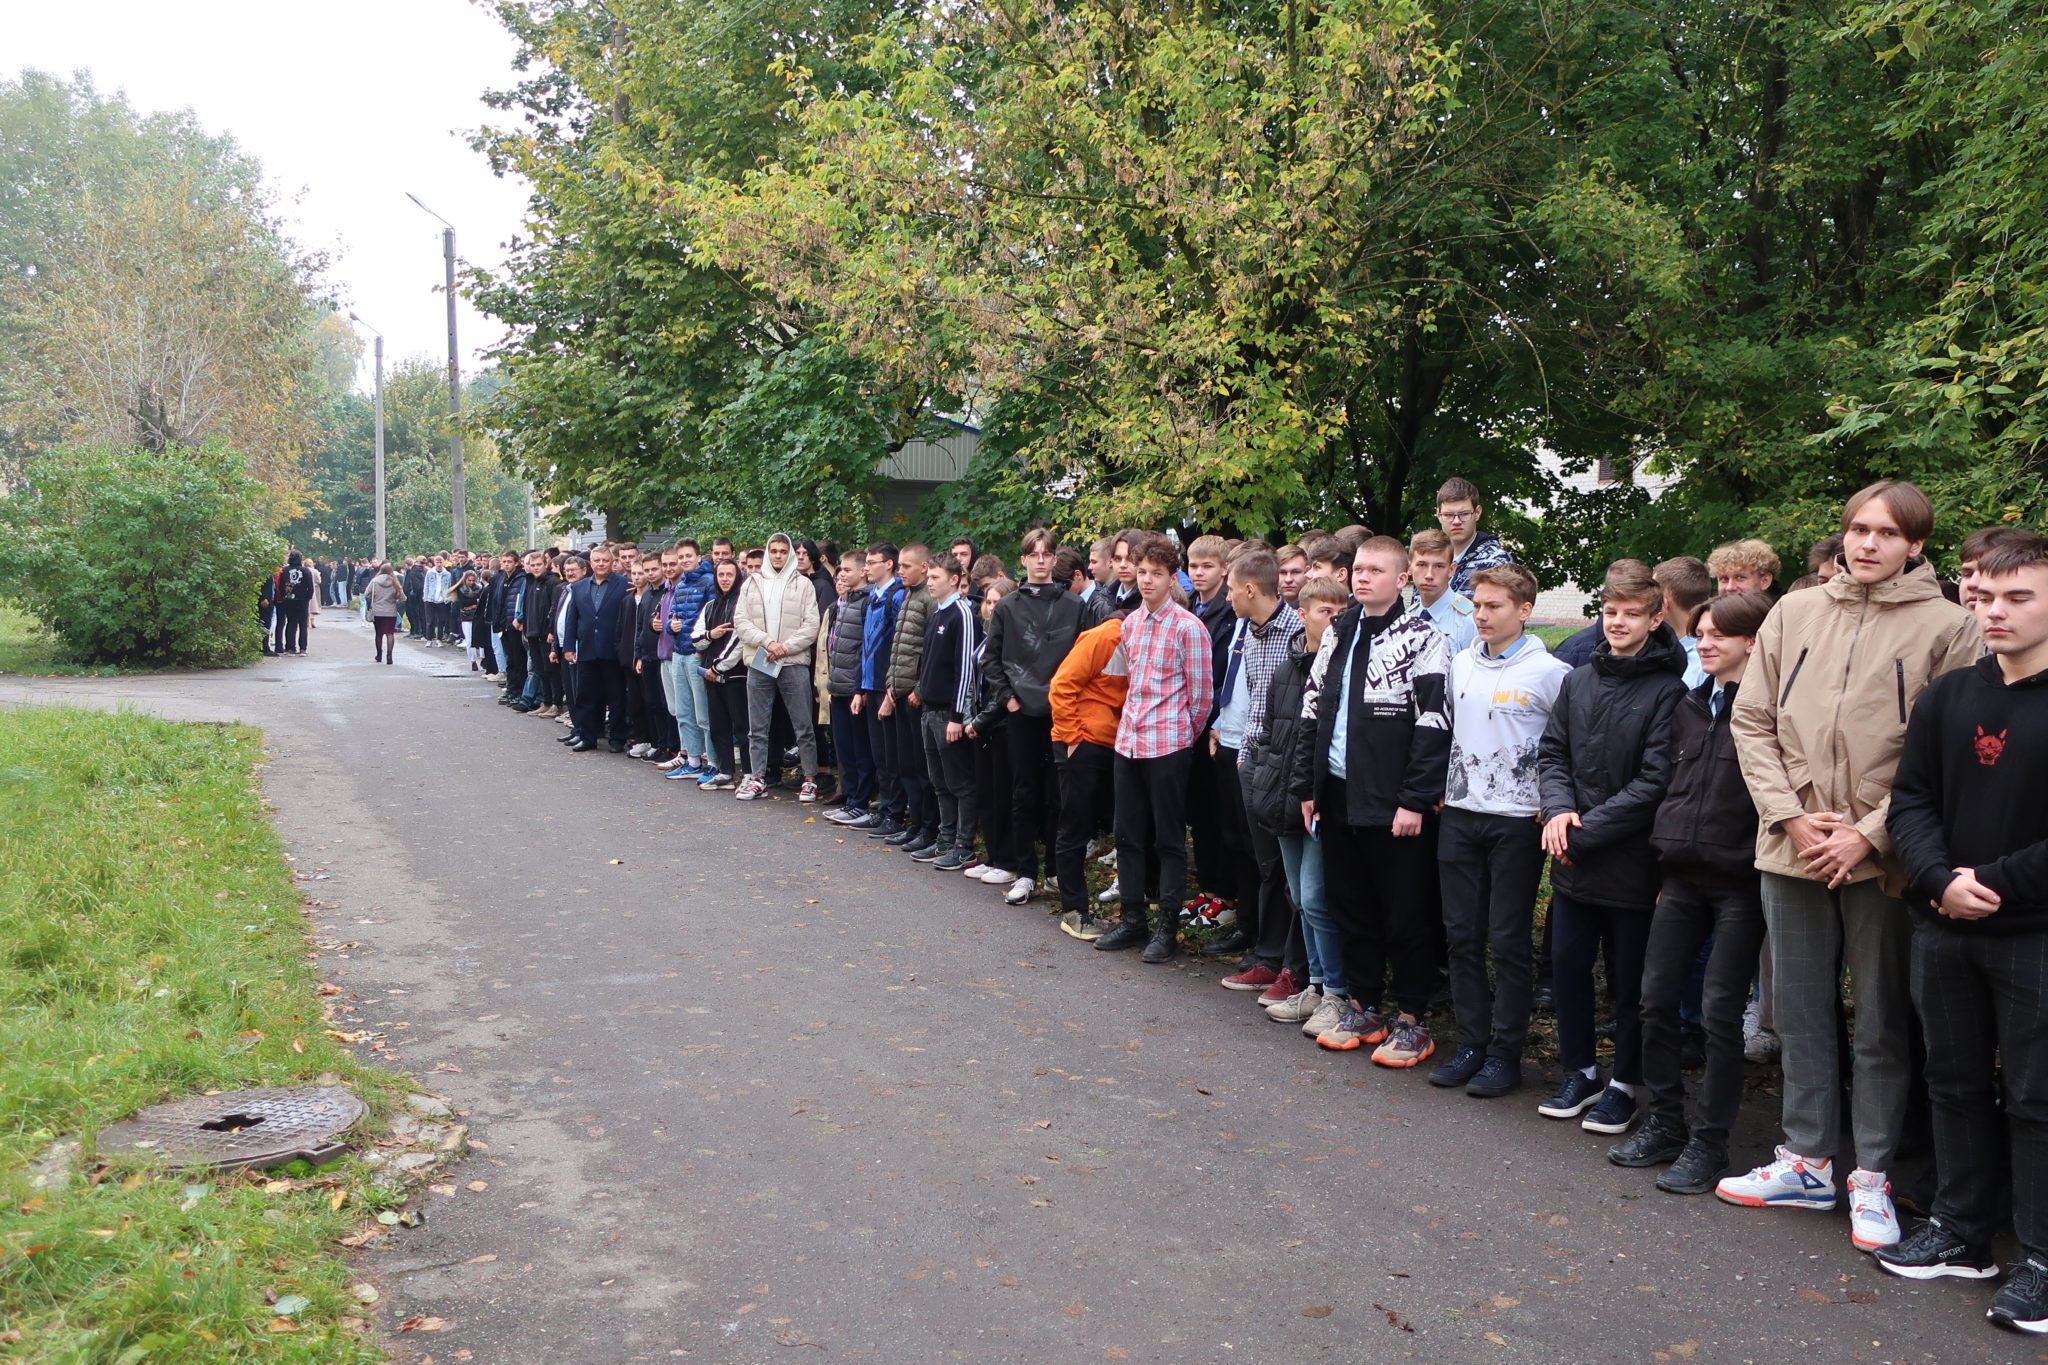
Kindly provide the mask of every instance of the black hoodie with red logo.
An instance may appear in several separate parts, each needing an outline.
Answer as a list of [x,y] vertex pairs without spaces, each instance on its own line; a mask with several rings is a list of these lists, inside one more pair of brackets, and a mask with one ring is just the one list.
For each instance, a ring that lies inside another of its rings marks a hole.
[[[1936,677],[1913,707],[1891,796],[1887,827],[1909,882],[1908,901],[1924,922],[1951,931],[2001,935],[2048,932],[2048,801],[2043,798],[2043,774],[2048,772],[2048,672],[2007,684],[1995,656],[1986,655],[1972,666]],[[2001,897],[2000,909],[1981,920],[1962,920],[1939,914],[1935,906],[1959,867],[1974,868],[1978,880]]]

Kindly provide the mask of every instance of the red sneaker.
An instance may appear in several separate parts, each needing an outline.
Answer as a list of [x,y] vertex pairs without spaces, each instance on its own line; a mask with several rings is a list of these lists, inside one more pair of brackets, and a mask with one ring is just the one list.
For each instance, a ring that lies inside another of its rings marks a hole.
[[1259,998],[1258,1002],[1262,1007],[1275,1005],[1290,998],[1302,989],[1303,984],[1292,977],[1291,971],[1283,969]]
[[[1237,991],[1266,991],[1282,978],[1282,974],[1276,974],[1271,968],[1255,963],[1240,971],[1222,978],[1220,984],[1226,989]],[[1287,995],[1295,993],[1291,989]]]

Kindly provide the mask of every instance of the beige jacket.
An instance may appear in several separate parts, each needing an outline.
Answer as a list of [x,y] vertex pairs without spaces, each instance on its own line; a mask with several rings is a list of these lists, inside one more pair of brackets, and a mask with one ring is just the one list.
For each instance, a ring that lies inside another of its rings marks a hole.
[[[810,670],[812,647],[819,633],[819,613],[815,588],[809,579],[795,572],[793,559],[782,575],[765,572],[749,575],[741,586],[735,610],[735,628],[744,653],[744,663],[751,667],[757,651],[777,637],[788,649],[784,662]],[[763,593],[781,590],[780,629],[772,636],[768,629]]]
[[1793,876],[1809,875],[1781,823],[1794,815],[1833,811],[1846,815],[1874,848],[1851,876],[1853,882],[1881,876],[1887,894],[1901,894],[1905,883],[1885,830],[1891,787],[1911,706],[1934,676],[1971,664],[1983,651],[1975,617],[1944,599],[1932,570],[1923,563],[1884,583],[1865,587],[1843,572],[1817,588],[1790,593],[1767,616],[1735,704],[1731,724],[1739,761],[1760,818],[1755,865],[1763,871]]

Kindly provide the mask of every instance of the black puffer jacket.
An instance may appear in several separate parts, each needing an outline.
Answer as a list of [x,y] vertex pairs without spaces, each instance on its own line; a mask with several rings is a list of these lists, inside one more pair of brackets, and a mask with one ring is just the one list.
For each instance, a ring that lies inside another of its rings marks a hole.
[[1684,698],[1685,654],[1670,626],[1660,626],[1638,655],[1618,657],[1603,639],[1591,663],[1574,670],[1563,682],[1539,748],[1542,819],[1576,811],[1583,824],[1569,836],[1570,861],[1552,863],[1553,889],[1591,904],[1647,909],[1653,906],[1661,879],[1649,836],[1659,807],[1671,784],[1674,752],[1672,715]]
[[1729,719],[1740,684],[1728,684],[1721,715],[1716,719],[1710,711],[1714,683],[1711,677],[1692,690],[1674,710],[1672,722],[1673,772],[1669,791],[1657,813],[1650,839],[1666,868],[1754,882],[1758,875],[1754,865],[1757,812],[1741,770]]
[[1052,677],[1087,624],[1085,601],[1059,585],[1026,583],[1000,601],[991,616],[985,642],[983,673],[989,679],[998,706],[1005,706],[1013,695],[1019,702],[1022,713],[1044,718],[1051,715],[1048,691]]
[[851,697],[860,691],[859,678],[866,614],[874,599],[864,585],[850,596],[836,600],[834,615],[820,647],[828,649],[829,695],[836,697]]
[[1277,836],[1304,833],[1300,802],[1290,788],[1299,746],[1312,740],[1315,728],[1302,722],[1303,701],[1312,661],[1302,650],[1299,640],[1275,670],[1269,685],[1263,735],[1248,735],[1240,757],[1240,776],[1247,816],[1267,832]]

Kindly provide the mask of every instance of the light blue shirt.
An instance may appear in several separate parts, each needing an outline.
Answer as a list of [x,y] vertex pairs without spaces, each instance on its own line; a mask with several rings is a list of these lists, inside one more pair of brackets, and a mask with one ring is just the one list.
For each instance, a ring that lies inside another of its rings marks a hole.
[[[1233,684],[1231,697],[1218,713],[1213,727],[1219,746],[1235,750],[1242,748],[1250,709],[1250,685],[1240,661],[1240,666]],[[1243,644],[1249,621],[1241,616],[1236,622],[1230,648],[1226,655],[1227,661]],[[1226,661],[1226,679],[1229,675]]]
[[1418,595],[1416,609],[1427,615],[1448,640],[1450,653],[1455,654],[1470,646],[1477,637],[1471,600],[1462,594],[1447,590],[1434,605],[1423,606]]
[[1348,734],[1348,671],[1351,657],[1357,650],[1366,633],[1362,622],[1343,658],[1338,662],[1334,687],[1326,686],[1321,694],[1322,698],[1334,698],[1337,707],[1327,758],[1327,767],[1330,776],[1340,779],[1345,778]]
[[1686,657],[1687,664],[1683,679],[1688,690],[1695,688],[1707,679],[1708,673],[1699,661],[1696,637],[1689,635],[1681,638],[1680,642]]
[[1495,654],[1487,647],[1482,644],[1481,649],[1489,658],[1511,658],[1525,646],[1532,637],[1526,631],[1516,637],[1515,641],[1499,654]]

